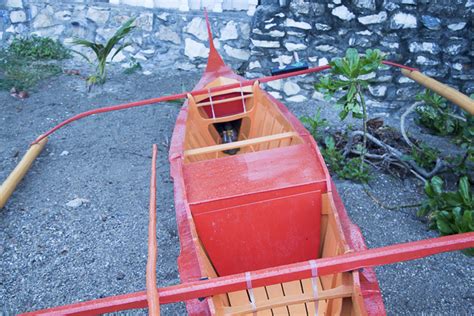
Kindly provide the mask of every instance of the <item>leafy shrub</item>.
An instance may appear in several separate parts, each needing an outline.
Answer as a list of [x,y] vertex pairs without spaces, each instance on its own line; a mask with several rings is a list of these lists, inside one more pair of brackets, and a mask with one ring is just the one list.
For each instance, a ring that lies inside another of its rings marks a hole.
[[411,148],[411,153],[408,159],[413,159],[417,164],[418,165],[426,169],[432,169],[435,165],[440,153],[439,151],[430,147],[423,143],[416,147],[415,146]]
[[[425,184],[425,192],[427,199],[423,202],[421,207],[418,212],[418,216],[427,216],[430,221],[430,228],[438,230],[441,235],[449,235],[459,233],[471,232],[474,231],[474,222],[473,218],[474,212],[474,195],[472,191],[467,177],[465,176],[460,178],[457,191],[443,191],[443,180],[439,177],[435,176],[430,181]],[[462,251],[470,256],[474,256],[474,248],[470,248]]]
[[[117,45],[136,27],[132,25],[136,18],[131,18],[125,22],[105,44],[93,42],[83,39],[75,39],[72,43],[91,49],[95,55],[96,59],[96,74],[89,76],[88,81],[87,81],[90,87],[96,84],[104,84],[106,80],[106,66],[108,57],[112,52],[116,45]],[[118,53],[126,47],[130,45],[130,43],[123,43],[116,48],[110,60],[113,60]],[[92,63],[87,56],[79,52],[73,51],[86,59],[90,63]]]
[[320,133],[321,129],[322,129],[328,126],[328,122],[326,119],[322,119],[321,116],[321,109],[319,108],[315,113],[313,117],[308,116],[304,116],[300,118],[301,121],[309,131],[315,139],[319,141],[320,140],[322,135]]
[[9,52],[15,56],[22,58],[37,60],[60,60],[65,59],[70,57],[70,51],[66,48],[58,41],[50,38],[44,37],[39,37],[35,35],[30,37],[20,38],[15,38],[12,42],[9,47]]
[[28,38],[15,38],[9,47],[0,50],[0,89],[10,90],[12,88],[23,91],[31,88],[36,85],[39,81],[60,73],[63,69],[54,61],[69,58],[69,51],[60,43],[49,38],[44,38],[33,36]]

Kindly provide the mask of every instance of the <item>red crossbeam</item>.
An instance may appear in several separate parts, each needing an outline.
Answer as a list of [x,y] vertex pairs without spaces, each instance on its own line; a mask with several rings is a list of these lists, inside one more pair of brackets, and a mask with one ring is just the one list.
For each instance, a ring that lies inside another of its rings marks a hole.
[[[194,96],[207,94],[230,89],[253,85],[257,81],[263,83],[271,81],[278,80],[290,77],[323,71],[331,68],[331,65],[324,65],[294,72],[273,76],[262,77],[257,79],[247,80],[240,83],[229,84],[211,88],[198,90],[167,96],[128,103],[112,106],[104,107],[84,112],[76,115],[60,123],[48,131],[38,137],[32,144],[36,144],[56,131],[66,125],[78,120],[92,115],[142,106],[175,100],[185,98],[189,94]],[[417,69],[395,63],[388,61],[382,61],[383,64],[413,71]]]
[[159,295],[157,290],[156,277],[157,249],[156,224],[156,171],[157,149],[157,145],[153,144],[152,161],[150,185],[149,221],[148,234],[148,257],[146,269],[146,287],[149,315],[154,316],[160,316],[160,310]]
[[[466,233],[394,245],[345,254],[337,257],[323,258],[316,260],[318,276],[320,276],[356,270],[361,268],[378,266],[416,259],[444,252],[466,249],[474,247],[474,232]],[[165,304],[183,301],[246,289],[247,285],[245,273],[182,284],[159,289],[160,303]],[[92,315],[135,308],[142,308],[147,306],[147,294],[143,291],[134,293],[110,297],[29,313],[23,315]],[[308,261],[255,271],[251,273],[252,287],[258,287],[308,278],[312,277],[312,267]]]

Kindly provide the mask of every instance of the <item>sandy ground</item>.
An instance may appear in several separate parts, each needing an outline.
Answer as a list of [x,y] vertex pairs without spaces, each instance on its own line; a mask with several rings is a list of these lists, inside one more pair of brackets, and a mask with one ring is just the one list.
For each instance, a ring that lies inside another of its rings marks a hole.
[[[4,209],[0,211],[0,312],[9,314],[145,289],[145,271],[147,251],[149,176],[152,143],[159,145],[158,179],[158,231],[159,257],[157,278],[160,286],[179,283],[176,264],[179,248],[174,212],[173,191],[167,158],[167,148],[180,104],[168,103],[133,109],[87,118],[56,133]],[[31,141],[38,135],[67,117],[93,108],[180,92],[193,86],[200,77],[200,73],[165,72],[148,76],[122,74],[115,68],[105,88],[87,95],[81,77],[63,75],[45,82],[25,101],[14,99],[5,92],[0,92],[0,179],[4,179],[17,163]],[[474,314],[474,273],[471,259],[459,253],[449,253],[407,263],[401,263],[376,269],[388,313],[392,315],[434,314],[465,315]],[[416,210],[392,211],[382,209],[366,196],[360,185],[345,181],[335,180],[351,217],[361,228],[369,248],[437,236],[435,232],[426,230],[426,225],[414,215]],[[374,193],[389,204],[396,205],[416,202],[423,196],[420,182],[413,178],[401,180],[378,173],[371,182]],[[288,104],[298,116],[314,111],[314,101],[307,104]],[[185,314],[184,304],[162,306],[164,315]],[[65,205],[76,198],[89,200],[75,209]],[[324,113],[335,126],[341,123],[332,115],[333,110],[326,108]]]

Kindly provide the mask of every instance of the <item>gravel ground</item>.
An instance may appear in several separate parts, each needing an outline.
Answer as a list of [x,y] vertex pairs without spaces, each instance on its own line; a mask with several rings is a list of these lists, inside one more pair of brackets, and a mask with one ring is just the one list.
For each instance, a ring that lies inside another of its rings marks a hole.
[[[172,184],[169,175],[167,148],[179,107],[175,102],[122,111],[89,118],[73,124],[54,135],[4,209],[0,211],[0,311],[9,314],[145,289],[145,271],[147,251],[149,176],[152,142],[159,145],[158,179],[158,233],[159,257],[157,278],[160,286],[179,283],[176,262],[179,251],[174,212]],[[29,143],[39,134],[69,116],[92,108],[180,92],[193,87],[201,73],[165,72],[149,76],[123,75],[114,68],[104,89],[87,95],[81,77],[64,75],[46,81],[25,101],[13,99],[7,92],[0,92],[0,179],[4,179],[17,163]],[[459,253],[449,253],[407,263],[401,263],[376,269],[388,313],[400,315],[423,314],[466,315],[474,313],[474,297],[472,260]],[[361,228],[370,248],[436,236],[414,214],[415,210],[389,211],[382,209],[366,196],[359,184],[336,180],[337,185],[351,217]],[[394,205],[416,202],[423,195],[419,181],[413,178],[402,181],[386,175],[377,175],[371,183],[374,193],[382,200]],[[163,315],[184,314],[184,304],[163,305]],[[289,108],[299,115],[307,113],[314,107],[290,103]],[[76,198],[88,200],[77,208],[65,205]],[[327,108],[323,114],[330,117],[332,124],[340,124]]]

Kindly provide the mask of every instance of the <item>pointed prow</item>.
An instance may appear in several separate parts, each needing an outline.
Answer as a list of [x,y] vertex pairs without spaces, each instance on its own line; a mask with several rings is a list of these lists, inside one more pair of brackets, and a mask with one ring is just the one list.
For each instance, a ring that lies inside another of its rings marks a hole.
[[209,52],[208,61],[206,69],[206,72],[215,72],[219,70],[221,68],[226,66],[222,58],[215,48],[213,41],[213,37],[211,28],[208,16],[207,10],[208,9],[204,8],[204,11],[206,22],[208,33],[209,43],[209,47],[210,51]]

